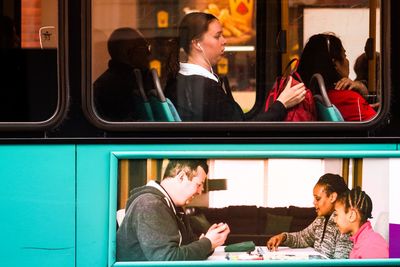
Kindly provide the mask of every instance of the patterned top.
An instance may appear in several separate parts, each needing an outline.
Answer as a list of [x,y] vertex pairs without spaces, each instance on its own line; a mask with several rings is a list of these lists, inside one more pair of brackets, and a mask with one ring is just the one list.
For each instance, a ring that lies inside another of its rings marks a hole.
[[306,228],[299,232],[285,233],[286,238],[282,245],[296,248],[309,247],[313,247],[317,251],[329,258],[338,259],[345,258],[349,258],[349,254],[352,249],[353,245],[347,234],[341,234],[337,227],[332,214],[328,220],[322,216],[317,218]]

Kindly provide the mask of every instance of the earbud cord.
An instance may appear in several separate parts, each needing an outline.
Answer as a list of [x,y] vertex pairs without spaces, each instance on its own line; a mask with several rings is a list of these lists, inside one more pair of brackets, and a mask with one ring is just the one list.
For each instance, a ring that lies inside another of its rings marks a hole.
[[200,45],[199,47],[202,52],[203,57],[206,61],[210,68],[210,72],[215,76],[216,76],[214,72],[213,73],[213,69],[212,66],[210,62],[206,56],[203,49],[202,49]]

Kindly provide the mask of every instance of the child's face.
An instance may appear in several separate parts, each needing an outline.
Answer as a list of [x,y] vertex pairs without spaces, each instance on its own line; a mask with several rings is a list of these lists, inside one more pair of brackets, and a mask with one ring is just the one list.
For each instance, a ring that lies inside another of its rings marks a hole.
[[351,214],[351,210],[350,208],[346,214],[344,204],[338,201],[335,204],[335,212],[334,219],[336,224],[337,224],[339,231],[343,234],[350,233],[351,231],[351,223],[350,218]]

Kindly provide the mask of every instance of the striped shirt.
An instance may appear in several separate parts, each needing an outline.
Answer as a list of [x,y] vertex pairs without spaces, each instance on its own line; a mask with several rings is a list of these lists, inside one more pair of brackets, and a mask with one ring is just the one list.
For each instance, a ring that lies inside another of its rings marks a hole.
[[332,213],[326,224],[326,218],[322,216],[317,218],[306,228],[299,232],[285,233],[286,238],[282,245],[296,248],[313,247],[317,251],[329,258],[337,259],[348,258],[353,246],[348,234],[341,234],[337,227]]

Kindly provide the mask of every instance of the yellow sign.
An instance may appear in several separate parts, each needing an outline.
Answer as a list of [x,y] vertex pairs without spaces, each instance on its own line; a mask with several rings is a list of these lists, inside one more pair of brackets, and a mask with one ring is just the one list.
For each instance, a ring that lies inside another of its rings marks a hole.
[[237,19],[241,19],[246,22],[246,26],[251,27],[252,23],[253,13],[254,4],[254,0],[229,0],[229,2],[230,12],[233,17]]
[[168,20],[169,20],[169,16],[168,12],[167,12],[163,10],[159,10],[157,14],[157,22],[158,28],[167,28],[169,23]]
[[152,68],[156,69],[158,76],[161,77],[161,62],[159,60],[155,59],[151,61],[150,62],[150,69],[154,69]]
[[226,75],[228,72],[228,59],[226,57],[223,57],[218,61],[217,66],[217,73],[221,75]]

